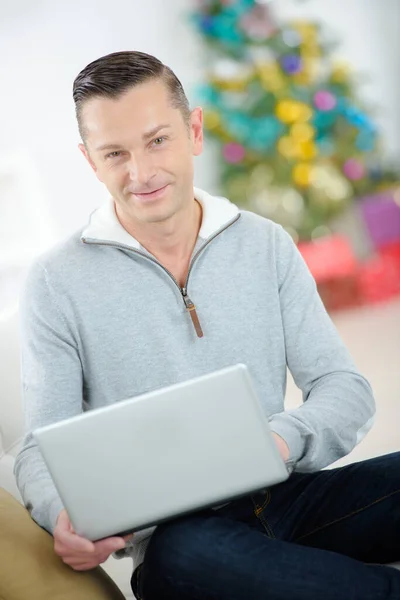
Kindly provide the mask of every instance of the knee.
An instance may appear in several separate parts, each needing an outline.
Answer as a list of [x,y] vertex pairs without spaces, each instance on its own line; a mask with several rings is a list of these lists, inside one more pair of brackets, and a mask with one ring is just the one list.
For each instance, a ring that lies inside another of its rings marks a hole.
[[163,572],[167,573],[173,570],[190,570],[193,564],[197,564],[200,560],[204,561],[212,545],[211,543],[212,533],[207,520],[202,517],[191,516],[193,517],[182,518],[158,527],[151,540],[146,555],[146,563],[157,568],[158,572]]
[[178,591],[186,597],[203,599],[212,597],[207,586],[207,580],[215,562],[214,549],[215,549],[212,518],[208,519],[202,516],[192,516],[174,521],[158,528],[151,539],[140,574],[140,584],[141,594],[144,598],[163,597],[178,597]]

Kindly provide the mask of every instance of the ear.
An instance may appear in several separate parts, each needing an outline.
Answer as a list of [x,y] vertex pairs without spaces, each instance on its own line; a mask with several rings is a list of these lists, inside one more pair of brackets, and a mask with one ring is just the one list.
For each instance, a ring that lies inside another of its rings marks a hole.
[[193,155],[196,156],[200,155],[202,153],[203,145],[203,112],[201,107],[197,107],[191,112],[190,119],[190,131],[192,140],[193,148]]
[[102,180],[99,175],[97,168],[88,151],[85,145],[81,143],[77,145],[79,149],[82,153],[88,162],[95,173],[97,178],[102,182]]

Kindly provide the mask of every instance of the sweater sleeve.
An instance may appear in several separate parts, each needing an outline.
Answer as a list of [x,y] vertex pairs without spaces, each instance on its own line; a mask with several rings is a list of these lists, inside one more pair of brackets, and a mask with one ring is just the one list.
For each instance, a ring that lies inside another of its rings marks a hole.
[[82,369],[74,337],[57,303],[55,291],[49,283],[46,271],[38,262],[30,271],[20,303],[22,388],[25,425],[25,435],[22,447],[16,459],[15,472],[18,487],[25,504],[31,513],[32,518],[41,526],[52,533],[63,505],[32,434],[35,429],[78,414],[82,411]]
[[366,379],[360,375],[324,307],[317,291],[315,282],[297,248],[290,237],[282,228],[278,226],[276,241],[276,263],[282,320],[285,339],[287,363],[296,384],[303,391],[303,404],[298,408],[273,415],[270,419],[270,427],[287,442],[290,450],[289,462],[297,471],[310,472],[323,468],[349,453],[363,438],[372,426],[375,406],[372,390]]

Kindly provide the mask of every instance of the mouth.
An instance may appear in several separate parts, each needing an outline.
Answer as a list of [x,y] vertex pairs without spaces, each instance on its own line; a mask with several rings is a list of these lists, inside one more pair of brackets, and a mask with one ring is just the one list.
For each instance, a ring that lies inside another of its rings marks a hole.
[[164,194],[166,190],[169,186],[169,184],[167,184],[167,185],[147,193],[134,193],[133,195],[137,198],[142,201],[147,202],[158,199],[159,198]]

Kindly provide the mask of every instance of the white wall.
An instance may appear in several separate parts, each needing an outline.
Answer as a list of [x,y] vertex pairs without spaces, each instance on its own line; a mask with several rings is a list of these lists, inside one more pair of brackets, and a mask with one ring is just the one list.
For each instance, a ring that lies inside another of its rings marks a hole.
[[[51,215],[59,235],[64,235],[84,224],[88,215],[106,195],[106,191],[93,175],[77,148],[79,140],[71,95],[73,79],[88,62],[109,52],[127,49],[138,49],[155,54],[174,69],[188,89],[192,88],[199,72],[200,51],[186,22],[188,3],[183,0],[168,2],[164,0],[120,0],[113,2],[102,0],[70,0],[66,2],[47,0],[14,0],[10,3],[0,0],[0,77],[2,92],[0,96],[0,161],[11,152],[26,151],[31,155],[39,172]],[[204,160],[200,160],[198,178],[206,185],[211,183]]]
[[[72,82],[79,70],[92,60],[109,52],[125,49],[138,49],[155,54],[175,70],[191,95],[191,89],[201,76],[202,49],[201,42],[187,23],[188,11],[196,4],[195,0],[68,0],[0,0],[0,132],[0,161],[7,155],[21,151],[28,153],[37,169],[47,205],[58,235],[64,236],[85,223],[88,215],[107,194],[97,181],[77,149],[78,137],[71,95]],[[364,86],[369,98],[382,107],[381,118],[391,154],[399,156],[399,76],[400,70],[399,35],[399,0],[311,0],[307,2],[280,0],[274,3],[282,16],[301,14],[325,18],[343,40],[342,53],[356,68],[371,76],[371,84]],[[212,154],[198,159],[197,184],[216,190],[216,176]],[[0,218],[3,199],[0,195]]]

